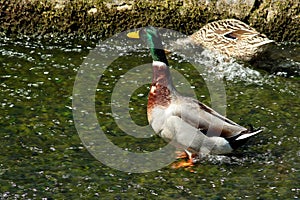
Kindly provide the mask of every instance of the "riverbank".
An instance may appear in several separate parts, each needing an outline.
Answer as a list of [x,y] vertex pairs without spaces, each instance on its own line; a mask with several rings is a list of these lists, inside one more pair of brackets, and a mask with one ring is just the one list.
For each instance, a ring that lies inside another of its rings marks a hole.
[[300,13],[300,4],[298,0],[275,1],[267,0],[258,1],[256,0],[239,0],[229,1],[227,0],[203,1],[184,0],[180,1],[110,1],[88,0],[67,1],[59,0],[12,0],[0,3],[1,13],[0,17],[1,21],[0,30],[1,34],[10,37],[21,35],[26,35],[30,37],[39,37],[71,35],[90,38],[102,38],[109,37],[117,33],[130,29],[149,25],[172,29],[187,34],[191,34],[207,23],[215,20],[227,18],[236,18],[252,26],[261,32],[266,34],[269,38],[279,42],[283,41],[300,42]]

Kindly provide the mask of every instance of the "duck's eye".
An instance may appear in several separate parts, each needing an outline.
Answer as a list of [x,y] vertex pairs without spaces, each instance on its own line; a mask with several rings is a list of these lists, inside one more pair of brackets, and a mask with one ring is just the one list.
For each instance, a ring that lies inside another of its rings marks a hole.
[[231,33],[227,33],[229,34],[225,34],[224,37],[235,40],[236,39],[238,39]]

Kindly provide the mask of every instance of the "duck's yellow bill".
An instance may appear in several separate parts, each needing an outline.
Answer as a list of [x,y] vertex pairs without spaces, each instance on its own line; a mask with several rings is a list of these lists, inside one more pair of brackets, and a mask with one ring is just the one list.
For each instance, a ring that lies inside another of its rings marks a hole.
[[[127,35],[128,38],[136,39],[140,39],[140,36],[139,31],[135,31],[133,32],[129,32]],[[171,51],[167,49],[164,49],[165,54],[168,54],[166,55],[171,54]]]
[[127,37],[134,39],[139,39],[140,38],[139,33],[139,31],[134,31],[136,32],[129,32],[127,35]]

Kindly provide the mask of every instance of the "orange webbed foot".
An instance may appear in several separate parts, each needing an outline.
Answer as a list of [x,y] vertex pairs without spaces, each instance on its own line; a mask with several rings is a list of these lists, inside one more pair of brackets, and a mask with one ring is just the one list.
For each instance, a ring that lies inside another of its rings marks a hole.
[[183,159],[188,158],[188,153],[185,151],[176,151],[176,156],[177,154],[176,158],[179,159]]
[[[186,150],[183,152],[176,152],[177,156],[177,158],[181,159],[185,159],[187,158],[188,160],[179,161],[178,163],[174,163],[172,166],[172,168],[178,169],[179,168],[189,168],[193,166],[194,166],[194,159],[197,155],[190,152]],[[192,170],[191,172],[193,172]]]

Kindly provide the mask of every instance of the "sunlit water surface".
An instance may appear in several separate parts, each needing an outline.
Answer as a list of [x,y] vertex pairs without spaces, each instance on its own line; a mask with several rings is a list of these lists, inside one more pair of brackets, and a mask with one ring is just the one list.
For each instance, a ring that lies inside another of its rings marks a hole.
[[[210,95],[206,85],[206,79],[213,73],[213,77],[223,81],[226,91],[227,117],[245,126],[263,127],[264,132],[251,139],[247,144],[231,155],[207,157],[191,169],[173,169],[170,165],[152,172],[138,174],[119,171],[106,166],[93,157],[82,144],[75,128],[72,113],[72,92],[76,74],[91,50],[95,48],[95,43],[79,40],[39,40],[33,41],[26,38],[18,39],[1,38],[0,101],[0,138],[1,153],[0,158],[0,199],[97,199],[175,199],[297,199],[300,195],[300,174],[299,170],[300,160],[300,123],[299,119],[300,103],[300,79],[296,76],[287,77],[268,73],[262,70],[256,70],[249,65],[232,61],[225,63],[221,58],[213,59],[203,52],[199,55],[190,54],[189,60],[179,53],[172,53],[169,57],[171,67],[185,77],[199,100],[210,105]],[[96,109],[101,127],[112,142],[127,151],[139,152],[150,151],[163,147],[166,143],[155,135],[147,139],[140,139],[127,135],[115,124],[111,109],[111,94],[117,81],[132,68],[147,63],[151,69],[151,58],[147,49],[141,47],[138,51],[131,47],[126,53],[120,55],[103,73],[96,92]],[[130,114],[136,124],[142,126],[147,125],[146,109],[149,84],[136,89],[130,98]],[[104,52],[115,48],[122,49],[124,45],[117,44],[113,47],[99,43],[98,48]],[[185,93],[181,88],[185,84],[174,79],[174,83],[180,92]],[[200,75],[190,62],[203,65]],[[297,51],[294,55],[299,55],[299,44],[294,46]]]

